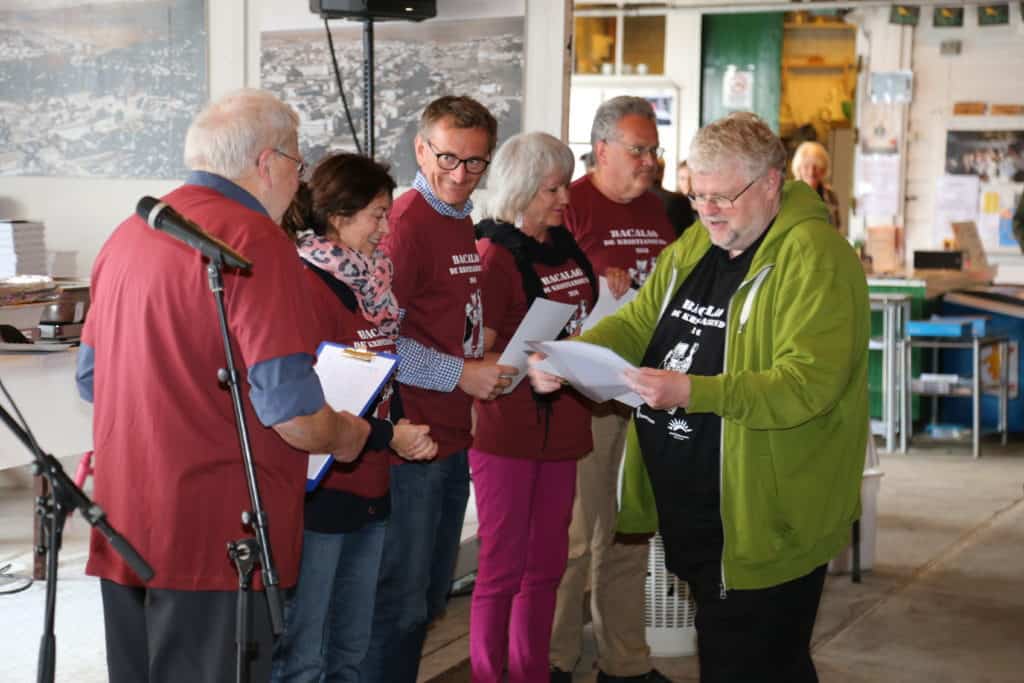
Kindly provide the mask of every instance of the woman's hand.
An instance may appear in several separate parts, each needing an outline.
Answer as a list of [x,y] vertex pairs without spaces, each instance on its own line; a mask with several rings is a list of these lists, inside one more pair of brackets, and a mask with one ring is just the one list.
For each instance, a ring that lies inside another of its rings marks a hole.
[[408,420],[403,418],[394,426],[392,439],[390,443],[391,448],[402,458],[411,461],[420,461],[433,459],[437,455],[438,446],[436,442],[429,437],[429,425],[414,425]]
[[537,365],[544,360],[547,356],[541,353],[532,353],[528,360],[528,376],[535,391],[540,394],[544,394],[551,393],[561,388],[567,381],[557,375],[549,373],[538,368]]
[[627,271],[616,267],[608,267],[602,274],[605,278],[608,284],[609,290],[616,299],[620,298],[631,288],[632,280]]

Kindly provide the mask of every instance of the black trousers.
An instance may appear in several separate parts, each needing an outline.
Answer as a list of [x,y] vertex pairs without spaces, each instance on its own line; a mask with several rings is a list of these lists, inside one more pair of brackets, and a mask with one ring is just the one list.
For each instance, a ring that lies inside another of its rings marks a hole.
[[[106,632],[107,661],[110,683],[229,683],[236,680],[236,625],[237,593],[224,591],[182,591],[128,587],[106,580],[100,580]],[[249,640],[255,643],[248,661],[249,681],[269,681],[273,640],[266,598],[263,592],[249,592]]]
[[720,566],[716,561],[686,577],[697,604],[695,623],[697,629],[701,683],[816,683],[818,679],[810,653],[810,642],[824,583],[826,566],[822,565],[807,575],[770,588],[754,590],[728,590],[723,600],[720,589]]

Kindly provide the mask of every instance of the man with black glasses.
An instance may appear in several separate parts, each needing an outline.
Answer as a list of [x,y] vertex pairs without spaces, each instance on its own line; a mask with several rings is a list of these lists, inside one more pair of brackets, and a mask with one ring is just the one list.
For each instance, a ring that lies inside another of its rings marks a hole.
[[395,201],[390,212],[390,233],[382,245],[396,266],[392,288],[404,313],[397,349],[402,357],[398,372],[404,413],[413,423],[430,425],[430,435],[438,444],[439,456],[435,462],[397,464],[392,467],[390,489],[392,512],[385,538],[370,646],[362,667],[362,683],[415,683],[427,625],[444,610],[458,551],[469,491],[467,448],[471,444],[470,411],[473,399],[492,400],[508,385],[516,369],[496,364],[497,354],[484,355],[479,256],[475,246],[470,197],[488,166],[496,142],[497,122],[484,106],[469,97],[446,96],[429,103],[422,115],[414,146],[419,169],[412,188]]
[[[591,588],[591,612],[598,652],[598,683],[642,682],[657,683],[668,680],[651,668],[644,624],[644,585],[649,555],[645,536],[628,543],[615,543],[616,485],[629,413],[623,405],[610,402],[596,407],[592,424],[594,451],[579,461],[567,568],[559,587],[551,644],[551,683],[569,683],[582,648],[582,605],[588,581]],[[570,189],[570,205],[565,214],[566,224],[598,274],[606,278],[612,295],[620,298],[628,289],[642,286],[662,249],[676,236],[659,198],[649,191],[662,155],[653,108],[646,99],[621,95],[602,104],[595,114],[591,135],[595,171],[574,182]]]
[[[663,253],[655,270],[635,300],[582,335],[581,340],[610,348],[640,368],[626,372],[629,385],[645,402],[636,409],[624,468],[619,528],[631,531],[661,529],[667,568],[688,583],[696,601],[701,683],[811,683],[818,680],[809,649],[828,561],[844,547],[860,511],[859,493],[866,443],[868,346],[870,315],[866,281],[855,252],[829,224],[829,213],[817,193],[801,182],[785,183],[786,152],[780,140],[761,118],[746,112],[732,114],[699,130],[687,157],[691,173],[690,198],[701,220]],[[557,377],[530,370],[537,391],[558,389]]]

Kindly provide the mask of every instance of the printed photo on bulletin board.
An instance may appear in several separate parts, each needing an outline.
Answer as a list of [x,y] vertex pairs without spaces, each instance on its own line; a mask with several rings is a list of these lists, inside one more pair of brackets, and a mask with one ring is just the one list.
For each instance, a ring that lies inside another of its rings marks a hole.
[[946,149],[946,172],[950,174],[978,176],[982,182],[1024,182],[1024,130],[987,130],[985,131],[948,131]]

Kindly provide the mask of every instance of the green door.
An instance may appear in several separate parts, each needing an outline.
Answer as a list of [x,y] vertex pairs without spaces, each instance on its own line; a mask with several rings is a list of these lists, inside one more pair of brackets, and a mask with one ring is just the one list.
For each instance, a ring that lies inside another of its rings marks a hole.
[[701,126],[734,111],[752,111],[764,119],[777,133],[780,107],[782,42],[783,36],[783,13],[754,13],[750,14],[712,14],[703,16],[702,37],[702,51]]

